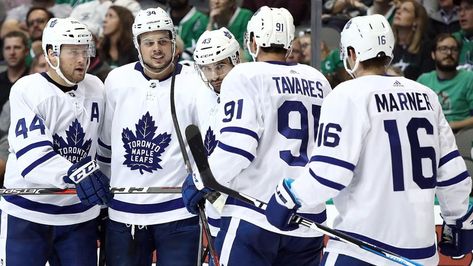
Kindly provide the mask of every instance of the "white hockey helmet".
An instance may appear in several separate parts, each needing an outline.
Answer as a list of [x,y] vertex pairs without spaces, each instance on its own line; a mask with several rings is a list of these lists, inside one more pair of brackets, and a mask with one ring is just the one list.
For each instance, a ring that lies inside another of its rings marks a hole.
[[176,48],[176,33],[174,25],[170,16],[166,11],[159,7],[155,8],[149,8],[145,10],[140,10],[136,16],[134,22],[132,26],[133,40],[135,47],[138,51],[139,59],[143,67],[146,67],[142,59],[141,52],[139,46],[139,36],[144,33],[149,32],[161,30],[170,32],[172,40],[172,55],[173,61]]
[[198,40],[196,46],[193,56],[194,60],[197,65],[205,65],[217,62],[225,59],[230,58],[233,65],[239,64],[239,51],[240,47],[238,42],[230,31],[224,27],[220,28],[220,29],[211,31],[207,31],[202,34]]
[[[87,55],[90,57],[95,57],[95,44],[91,33],[86,26],[75,19],[71,18],[51,18],[48,22],[43,31],[42,40],[42,48],[47,62],[58,74],[64,81],[70,85],[75,85],[76,83],[69,81],[63,74],[60,69],[60,60],[58,59],[58,66],[53,66],[48,57],[48,53],[47,48],[50,46],[56,56],[59,58],[62,44],[81,45],[88,45],[88,51]],[[88,63],[90,63],[90,59]]]
[[139,52],[139,46],[138,39],[139,35],[144,33],[149,32],[160,30],[165,30],[170,31],[172,40],[175,41],[176,35],[175,29],[171,18],[167,12],[159,7],[155,8],[149,8],[145,10],[140,10],[136,17],[132,26],[132,30],[134,43],[136,48]]
[[[271,8],[267,6],[262,6],[253,15],[247,25],[246,40],[246,44],[249,52],[254,59],[259,51],[259,47],[280,47],[289,50],[294,39],[295,29],[293,18],[289,11],[284,8]],[[253,36],[258,47],[255,54],[252,53],[250,48],[251,36]]]
[[[377,14],[373,15],[355,17],[349,20],[344,27],[341,33],[340,48],[340,56],[344,63],[346,71],[351,75],[356,71],[360,62],[379,57],[385,56],[393,58],[394,40],[394,35],[389,23],[384,16]],[[353,48],[357,56],[355,66],[351,69],[347,66],[348,50],[349,47]]]

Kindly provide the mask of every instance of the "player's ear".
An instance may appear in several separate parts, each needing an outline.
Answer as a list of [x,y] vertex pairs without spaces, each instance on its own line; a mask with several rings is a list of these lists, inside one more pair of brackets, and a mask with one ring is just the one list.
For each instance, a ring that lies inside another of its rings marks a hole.
[[49,60],[53,66],[57,66],[59,58],[56,54],[57,53],[52,50],[53,49],[49,49],[47,50],[48,54],[47,55]]

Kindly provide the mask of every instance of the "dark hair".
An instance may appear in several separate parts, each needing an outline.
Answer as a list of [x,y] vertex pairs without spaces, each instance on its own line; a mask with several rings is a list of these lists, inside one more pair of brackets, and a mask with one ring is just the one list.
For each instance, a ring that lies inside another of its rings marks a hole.
[[[120,38],[118,38],[117,48],[118,48],[119,55],[124,55],[130,51],[130,49],[134,49],[133,44],[133,40],[132,27],[134,20],[134,16],[130,10],[121,6],[113,5],[109,7],[116,12],[119,19],[119,23],[118,28],[120,33]],[[104,36],[101,50],[101,55],[106,61],[110,61],[110,57],[109,53],[111,46],[111,40],[109,36]]]
[[[20,31],[10,31],[12,32],[8,32],[3,38],[3,40],[4,40],[8,38],[12,38],[17,37],[21,39],[22,43],[25,47],[26,48],[28,48],[28,38],[26,34],[24,32]],[[3,46],[4,48],[5,41],[3,41]]]
[[30,15],[33,11],[40,10],[44,11],[47,15],[48,16],[47,21],[54,17],[54,14],[48,10],[42,7],[36,6],[32,6],[28,11],[26,15],[26,24],[29,28],[29,21],[28,19]]
[[276,47],[272,46],[270,47],[260,47],[261,50],[266,53],[270,53],[285,54],[287,53],[287,50],[285,48],[281,47]]
[[456,38],[450,33],[439,33],[435,38],[434,42],[432,43],[431,50],[433,52],[435,52],[437,48],[437,44],[448,38],[450,38],[454,39],[458,49],[461,45],[460,44]]

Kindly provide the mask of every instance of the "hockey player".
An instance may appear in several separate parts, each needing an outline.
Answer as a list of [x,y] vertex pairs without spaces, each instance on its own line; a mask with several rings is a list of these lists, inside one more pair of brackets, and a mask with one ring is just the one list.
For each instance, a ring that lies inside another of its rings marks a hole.
[[51,265],[88,265],[92,266],[97,264],[97,246],[96,219],[100,210],[99,205],[107,204],[110,199],[108,178],[102,174],[90,157],[96,154],[98,130],[102,122],[104,113],[104,97],[103,84],[97,77],[85,74],[91,58],[94,54],[92,35],[85,26],[75,20],[52,18],[47,24],[42,37],[42,45],[49,67],[48,71],[23,77],[14,84],[10,95],[11,111],[11,125],[9,131],[10,154],[8,160],[5,181],[5,188],[77,187],[77,195],[6,196],[1,199],[2,210],[0,240],[0,262],[5,265],[45,265],[49,259]]
[[[199,126],[204,133],[203,137],[204,145],[206,149],[207,156],[211,155],[218,143],[218,133],[215,128],[217,123],[217,114],[221,84],[226,75],[239,63],[239,51],[240,47],[238,42],[230,31],[223,27],[217,30],[207,31],[202,34],[197,42],[194,54],[195,66],[203,81],[207,84],[210,89],[200,94],[198,100],[199,122]],[[187,209],[192,213],[197,214],[198,212],[197,205],[204,197],[206,190],[199,192],[193,182],[191,177],[184,183],[183,194],[183,198]],[[218,231],[220,222],[220,216],[215,208],[207,201],[206,208],[211,235],[215,237]]]
[[[223,80],[220,97],[219,118],[219,143],[210,157],[210,165],[217,181],[233,189],[263,200],[269,200],[278,181],[276,177],[282,174],[297,176],[301,174],[309,160],[307,152],[314,146],[315,130],[318,124],[319,111],[323,100],[331,90],[329,83],[322,74],[310,66],[286,63],[286,58],[289,53],[295,30],[291,14],[285,8],[271,8],[264,6],[257,11],[248,23],[247,32],[247,46],[257,62],[238,64]],[[288,233],[277,229],[267,222],[263,211],[237,201],[229,197],[222,212],[221,227],[216,239],[216,248],[220,255],[220,262],[225,265],[318,265],[322,246],[322,237],[318,232],[302,229]],[[316,221],[323,223],[326,218],[324,203],[314,208],[300,210]]]
[[[471,190],[471,179],[466,170],[465,164],[457,149],[452,132],[444,116],[436,94],[431,89],[411,80],[397,76],[384,76],[393,55],[394,37],[388,21],[381,14],[353,18],[345,26],[341,34],[341,52],[346,69],[355,79],[342,83],[325,99],[321,112],[317,147],[313,149],[311,163],[303,176],[293,181],[286,179],[279,184],[266,209],[266,215],[270,223],[284,230],[294,228],[294,224],[288,222],[290,216],[300,208],[317,205],[332,197],[339,214],[334,223],[336,229],[362,240],[413,260],[424,265],[438,265],[438,258],[436,245],[433,201],[437,194],[444,223],[440,250],[444,255],[457,256],[471,252],[473,245],[473,209],[468,207],[468,195]],[[325,265],[398,265],[382,257],[337,240],[329,239],[322,262]]]
[[[99,157],[101,164],[111,172],[111,184],[115,186],[138,187],[180,187],[187,175],[172,120],[170,109],[170,95],[172,75],[175,74],[175,102],[177,116],[181,129],[190,124],[198,124],[196,104],[196,96],[199,90],[208,90],[195,71],[185,71],[182,65],[173,63],[175,52],[175,36],[174,26],[168,14],[162,8],[152,8],[138,12],[133,27],[134,44],[139,54],[139,61],[117,68],[110,72],[105,82],[106,102],[106,110],[104,126],[101,135]],[[160,265],[195,265],[198,257],[199,235],[198,217],[188,212],[180,194],[141,194],[139,195],[116,195],[110,204],[106,241],[107,265],[151,265],[153,248],[157,250]]]

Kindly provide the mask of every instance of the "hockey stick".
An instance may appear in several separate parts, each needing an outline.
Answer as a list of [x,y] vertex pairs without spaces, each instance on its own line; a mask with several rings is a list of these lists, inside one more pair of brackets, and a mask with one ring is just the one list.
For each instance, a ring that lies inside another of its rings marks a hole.
[[[205,234],[207,239],[207,243],[210,253],[215,265],[218,266],[220,265],[218,256],[213,246],[211,235],[207,218],[205,214],[204,207],[204,203],[198,204],[199,218],[199,223],[201,228],[200,233],[199,239],[198,260],[197,262],[198,266],[202,265],[202,243],[203,241],[202,230]],[[175,86],[175,82],[176,70],[174,69],[171,80],[170,96],[170,100],[171,114],[173,123],[176,133],[180,148],[186,168],[188,174],[192,174],[192,167],[190,163],[189,157],[186,150],[184,141],[182,136],[177,118],[174,96]]]
[[[2,188],[0,191],[0,196],[15,195],[67,195],[76,194],[76,189],[71,188],[67,189],[53,188]],[[176,194],[181,193],[181,187],[112,187],[109,191],[113,194]]]
[[[186,128],[186,134],[187,140],[200,174],[205,187],[207,187],[221,192],[241,201],[254,206],[263,210],[267,207],[266,203],[252,197],[233,190],[218,183],[215,179],[211,171],[207,158],[199,129],[195,125],[191,125]],[[368,243],[357,239],[346,234],[317,223],[297,215],[292,218],[292,222],[293,222],[321,232],[329,236],[334,237],[348,244],[360,247],[362,249],[395,262],[402,265],[411,266],[416,266],[423,265]]]

